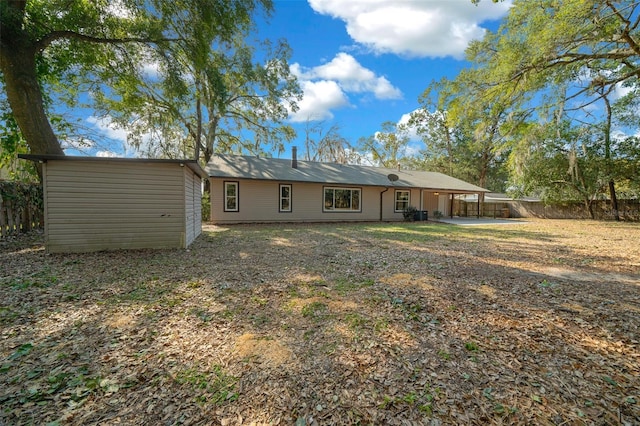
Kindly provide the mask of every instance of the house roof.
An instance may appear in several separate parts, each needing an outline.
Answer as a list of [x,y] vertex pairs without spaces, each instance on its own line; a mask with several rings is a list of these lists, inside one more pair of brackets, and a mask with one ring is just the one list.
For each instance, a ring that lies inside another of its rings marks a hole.
[[[488,192],[488,190],[438,172],[431,172],[391,169],[367,166],[305,161],[297,160],[297,167],[292,167],[292,160],[236,155],[214,155],[209,162],[205,169],[210,177],[314,183],[342,185],[376,186],[404,188],[417,188],[462,193],[469,193]],[[389,179],[396,177],[395,182]]]
[[201,178],[207,177],[207,175],[200,165],[195,160],[181,159],[160,159],[138,158],[104,157],[75,156],[57,155],[18,154],[18,158],[34,161],[40,161],[45,162],[50,160],[69,161],[83,161],[111,163],[149,163],[182,164],[188,167]]

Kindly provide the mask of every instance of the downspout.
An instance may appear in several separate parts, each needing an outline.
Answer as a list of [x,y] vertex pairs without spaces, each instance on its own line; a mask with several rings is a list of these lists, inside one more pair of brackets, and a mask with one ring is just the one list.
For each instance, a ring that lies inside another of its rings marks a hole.
[[389,190],[389,187],[386,187],[385,190],[380,192],[380,220],[382,223],[383,219],[383,194]]

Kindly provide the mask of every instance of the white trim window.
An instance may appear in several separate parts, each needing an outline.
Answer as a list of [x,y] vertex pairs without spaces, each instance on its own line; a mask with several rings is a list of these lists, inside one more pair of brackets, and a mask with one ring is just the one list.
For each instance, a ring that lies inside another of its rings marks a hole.
[[292,184],[280,184],[279,189],[279,212],[292,212]]
[[224,181],[224,212],[239,212],[239,182],[235,181]]
[[402,212],[410,206],[410,190],[395,190],[395,212]]
[[328,187],[324,187],[324,196],[323,211],[328,212],[361,212],[361,188]]

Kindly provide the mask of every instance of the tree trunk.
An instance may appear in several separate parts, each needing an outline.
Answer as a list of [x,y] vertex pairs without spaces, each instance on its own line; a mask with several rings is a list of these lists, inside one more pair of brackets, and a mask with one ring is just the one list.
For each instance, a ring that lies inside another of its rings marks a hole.
[[615,188],[615,184],[613,180],[609,180],[609,188],[611,199],[612,212],[616,221],[620,221],[619,209]]
[[14,38],[3,38],[0,44],[0,68],[4,77],[6,94],[11,110],[23,136],[29,146],[31,154],[48,154],[65,155],[54,133],[46,114],[41,88],[38,81],[36,67],[36,50],[32,43],[22,37],[18,36]]
[[592,200],[588,199],[585,200],[585,205],[589,213],[592,220],[595,220],[595,213],[593,209],[593,204]]
[[606,167],[609,178],[609,182],[608,182],[611,200],[612,212],[616,221],[620,221],[618,205],[617,199],[615,191],[615,186],[613,176],[613,165],[611,159],[611,139],[612,117],[612,111],[609,99],[608,98],[608,94],[603,91],[601,96],[605,102],[607,117],[605,125],[605,132],[604,136],[605,146],[605,153]]

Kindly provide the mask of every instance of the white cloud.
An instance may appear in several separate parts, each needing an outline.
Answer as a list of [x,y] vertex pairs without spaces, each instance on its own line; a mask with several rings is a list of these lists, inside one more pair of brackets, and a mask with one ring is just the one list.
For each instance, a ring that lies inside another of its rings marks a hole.
[[623,83],[617,83],[615,87],[612,98],[614,101],[624,97],[633,91],[633,88],[628,86],[623,86]]
[[155,62],[147,62],[142,64],[141,67],[141,71],[143,75],[144,76],[150,79],[154,80],[159,78],[160,72],[160,66],[158,62],[157,61]]
[[409,125],[409,121],[412,113],[421,111],[421,109],[417,109],[411,112],[403,114],[397,123],[399,125],[403,125],[407,126],[407,132],[408,136],[411,141],[421,141],[421,137],[417,134],[417,127]]
[[351,105],[347,94],[372,94],[376,99],[385,100],[402,98],[402,92],[390,83],[385,77],[376,75],[373,71],[364,67],[351,55],[341,52],[336,55],[331,61],[315,67],[307,68],[295,63],[290,66],[290,70],[299,80],[303,93],[303,99],[298,103],[299,111],[289,116],[293,122],[300,122],[308,120],[321,120],[333,118],[331,110]]
[[450,56],[462,59],[465,50],[471,40],[482,38],[486,30],[481,27],[481,23],[488,20],[496,20],[505,16],[511,6],[511,0],[495,3],[488,0],[482,1],[477,5],[472,4],[470,0],[442,0],[420,1],[394,0],[308,0],[310,5],[315,11],[344,21],[348,33],[354,41],[366,46],[376,53],[391,53],[422,57],[441,57]]
[[125,19],[132,19],[133,15],[132,11],[126,6],[122,0],[111,0],[107,7],[105,11],[110,15],[120,18]]
[[400,90],[392,85],[384,76],[376,76],[374,72],[364,67],[352,56],[346,53],[342,52],[337,54],[333,60],[323,65],[313,68],[312,73],[321,78],[338,81],[341,86],[348,92],[354,92],[358,93],[369,92],[373,93],[377,99],[398,99],[402,98],[402,94]]
[[86,117],[86,121],[99,131],[103,135],[107,138],[122,142],[125,145],[127,141],[127,132],[126,130],[116,126],[109,117],[100,118],[93,116]]
[[99,150],[101,151],[97,151],[95,154],[96,157],[107,157],[111,158],[118,157],[120,156],[116,153],[111,151],[105,150]]
[[304,93],[303,99],[298,102],[299,111],[290,114],[290,119],[294,122],[314,121],[330,119],[334,116],[330,110],[350,105],[347,97],[338,84],[334,81],[323,80],[319,81],[309,81],[307,80],[300,83],[302,89]]
[[85,137],[81,136],[73,136],[60,141],[61,142],[61,146],[63,150],[74,150],[83,151],[92,149],[96,146],[95,142]]
[[322,65],[307,69],[302,67],[296,63],[291,66],[292,71],[300,80],[309,80],[320,79],[333,81],[337,82],[345,92],[360,93],[372,93],[378,99],[398,99],[402,98],[402,94],[400,90],[392,85],[384,76],[378,76],[371,70],[362,66],[354,57],[346,53],[342,52],[336,55],[331,61]]

